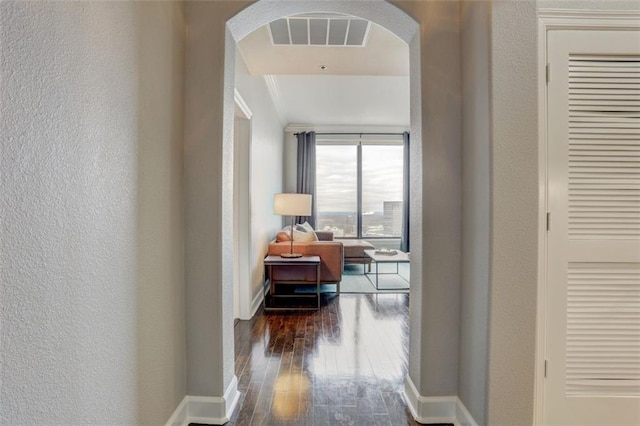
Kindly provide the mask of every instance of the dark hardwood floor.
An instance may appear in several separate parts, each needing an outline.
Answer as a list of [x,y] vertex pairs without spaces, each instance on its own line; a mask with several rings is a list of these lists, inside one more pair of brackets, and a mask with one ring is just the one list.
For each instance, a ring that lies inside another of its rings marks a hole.
[[404,377],[407,373],[408,333],[408,294],[385,294],[371,295],[343,294],[324,298],[321,311],[293,312],[258,312],[252,320],[238,322],[235,328],[236,373],[242,395],[230,425],[418,425],[411,416],[401,395]]

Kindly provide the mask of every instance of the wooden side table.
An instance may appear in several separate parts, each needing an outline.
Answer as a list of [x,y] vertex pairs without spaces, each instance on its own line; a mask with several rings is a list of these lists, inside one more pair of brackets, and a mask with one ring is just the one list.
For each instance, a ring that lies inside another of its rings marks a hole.
[[[304,256],[297,258],[283,258],[277,255],[269,255],[264,259],[264,263],[270,282],[269,288],[265,291],[263,288],[263,304],[265,311],[276,310],[320,310],[320,270],[321,260],[319,256]],[[314,284],[307,281],[285,281],[281,280],[276,282],[273,278],[273,266],[279,267],[281,266],[293,268],[303,266],[311,266],[316,267],[316,290],[315,294],[304,294],[300,295],[282,294],[276,294],[276,284]],[[317,307],[277,307],[272,304],[267,304],[267,293],[270,298],[300,298],[315,297],[317,302]]]

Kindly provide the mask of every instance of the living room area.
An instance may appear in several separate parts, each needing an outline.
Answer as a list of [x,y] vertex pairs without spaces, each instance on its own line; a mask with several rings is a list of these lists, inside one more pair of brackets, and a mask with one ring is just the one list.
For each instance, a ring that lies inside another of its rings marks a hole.
[[[282,18],[256,30],[239,42],[235,65],[234,222],[234,318],[250,319],[261,305],[266,283],[269,292],[271,271],[264,258],[290,252],[321,256],[319,292],[336,293],[408,293],[410,277],[409,204],[409,154],[410,134],[408,46],[395,35],[374,23],[351,16],[323,13]],[[274,196],[300,193],[311,194],[311,213],[292,216],[275,210]],[[327,252],[331,245],[338,247],[335,254]],[[313,277],[313,266],[306,275]],[[324,256],[314,249],[320,247]],[[292,218],[295,224],[292,235]]]
[[[336,239],[332,230],[316,230],[307,222],[294,225],[292,216],[292,223],[278,232],[275,239],[269,243],[267,254],[264,260],[265,270],[265,309],[291,307],[291,303],[278,303],[278,299],[286,297],[295,299],[314,296],[318,303],[312,308],[320,308],[320,295],[326,293],[336,295],[345,293],[366,294],[389,294],[409,292],[409,254],[400,249],[378,248],[365,239]],[[308,194],[282,193],[274,196],[275,211],[283,214],[302,213],[310,214],[312,197]]]

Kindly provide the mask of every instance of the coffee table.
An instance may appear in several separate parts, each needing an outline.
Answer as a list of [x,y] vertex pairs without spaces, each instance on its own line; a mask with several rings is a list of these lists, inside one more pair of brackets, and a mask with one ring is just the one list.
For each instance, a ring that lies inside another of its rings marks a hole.
[[[375,264],[375,284],[376,290],[380,290],[379,285],[379,275],[384,275],[389,273],[379,273],[379,269],[378,265],[381,263],[395,263],[397,268],[395,273],[409,283],[406,279],[399,274],[399,263],[409,263],[410,261],[408,254],[403,252],[399,250],[393,255],[376,253],[376,251],[371,249],[364,251],[365,256],[371,259]],[[409,289],[409,285],[405,288],[400,289]],[[364,274],[368,277],[366,273]]]

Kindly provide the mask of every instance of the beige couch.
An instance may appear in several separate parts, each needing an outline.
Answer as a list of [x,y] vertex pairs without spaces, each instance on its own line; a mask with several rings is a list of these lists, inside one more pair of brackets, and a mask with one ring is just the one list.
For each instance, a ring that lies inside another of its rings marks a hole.
[[344,264],[360,264],[367,265],[369,272],[371,271],[371,258],[365,257],[364,250],[375,249],[375,247],[370,243],[364,240],[350,239],[343,239],[341,241],[344,247]]
[[[319,256],[321,260],[320,273],[320,280],[321,284],[337,284],[337,292],[340,293],[340,282],[342,279],[343,263],[344,259],[343,246],[341,242],[333,241],[333,234],[330,232],[316,231],[319,241],[307,242],[293,242],[293,252],[305,255],[314,255]],[[316,283],[316,271],[314,266],[304,267],[298,266],[291,268],[283,266],[273,266],[273,279],[276,281],[295,281]],[[290,241],[283,241],[281,242],[273,241],[269,244],[268,251],[268,255],[278,255],[289,252],[291,245]]]

